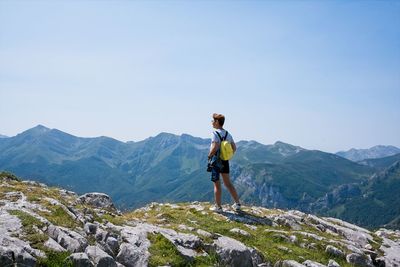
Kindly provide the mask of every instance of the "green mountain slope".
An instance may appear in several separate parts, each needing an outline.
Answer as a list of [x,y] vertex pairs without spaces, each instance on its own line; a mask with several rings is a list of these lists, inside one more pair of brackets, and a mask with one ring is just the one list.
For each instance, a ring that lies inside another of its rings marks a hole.
[[[180,136],[166,133],[162,133],[139,142],[122,142],[108,137],[88,138],[80,138],[55,129],[49,129],[43,126],[38,126],[13,137],[0,139],[0,168],[34,180],[68,188],[79,193],[94,191],[107,193],[112,197],[119,208],[126,209],[138,207],[154,201],[192,201],[197,200],[208,201],[213,198],[213,187],[206,169],[206,156],[211,140],[198,138],[184,134]],[[231,175],[243,202],[268,207],[294,208],[323,214],[334,209],[341,210],[338,203],[324,200],[325,196],[334,196],[333,192],[347,192],[346,200],[355,197],[358,191],[344,190],[354,183],[358,188],[382,166],[377,164],[359,164],[330,153],[305,149],[281,142],[270,145],[265,145],[252,141],[240,141],[238,145],[238,151],[231,162]],[[224,202],[231,201],[229,196],[225,191],[223,195]],[[343,213],[337,212],[339,217]]]
[[372,178],[360,186],[361,193],[352,198],[351,198],[341,205],[332,209],[328,213],[329,215],[339,217],[371,228],[375,228],[384,225],[390,228],[400,229],[400,223],[399,219],[400,209],[400,199],[399,195],[400,189],[400,161],[398,161],[388,168],[371,177]]
[[386,168],[390,166],[395,163],[395,162],[400,161],[400,153],[391,156],[375,159],[367,159],[357,162],[360,164],[361,164],[373,167],[381,170]]

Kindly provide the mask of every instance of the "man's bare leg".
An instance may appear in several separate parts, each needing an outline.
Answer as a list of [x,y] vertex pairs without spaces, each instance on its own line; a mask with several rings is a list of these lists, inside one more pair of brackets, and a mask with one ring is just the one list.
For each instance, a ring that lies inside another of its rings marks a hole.
[[240,201],[238,195],[234,186],[231,182],[230,179],[229,173],[221,173],[223,180],[224,184],[230,193],[232,197],[236,203],[240,203]]
[[221,204],[221,181],[219,180],[215,182],[214,183],[214,191],[215,201],[218,207],[219,206],[220,208]]

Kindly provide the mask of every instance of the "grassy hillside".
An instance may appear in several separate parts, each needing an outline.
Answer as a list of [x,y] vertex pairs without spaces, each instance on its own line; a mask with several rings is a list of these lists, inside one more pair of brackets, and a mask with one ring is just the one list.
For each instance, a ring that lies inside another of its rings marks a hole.
[[[0,191],[0,216],[9,216],[8,220],[18,218],[21,223],[21,228],[5,229],[10,225],[0,224],[1,230],[26,243],[31,247],[44,253],[35,252],[38,256],[34,256],[37,266],[70,266],[71,261],[66,258],[78,251],[71,251],[67,243],[72,241],[57,241],[68,250],[61,252],[57,252],[44,245],[49,238],[48,228],[61,227],[76,232],[69,237],[80,238],[81,249],[88,254],[90,260],[95,260],[84,247],[97,245],[97,249],[105,249],[101,236],[110,237],[120,246],[129,245],[142,249],[142,244],[150,243],[145,249],[149,256],[144,266],[227,266],[226,261],[237,256],[232,252],[222,252],[223,246],[218,240],[222,238],[248,249],[256,250],[263,262],[273,265],[286,260],[294,260],[298,262],[309,260],[327,265],[332,259],[344,267],[355,266],[343,256],[361,248],[366,244],[354,242],[359,239],[346,240],[357,234],[370,245],[373,252],[379,256],[384,255],[380,248],[383,241],[377,235],[362,228],[329,218],[321,218],[296,211],[287,211],[250,206],[244,206],[243,212],[239,214],[232,211],[229,206],[224,206],[224,212],[218,214],[209,210],[210,204],[206,202],[184,203],[171,204],[153,203],[142,208],[120,214],[114,210],[97,207],[78,200],[77,195],[55,187],[49,187],[35,183],[21,181],[18,177],[8,173],[0,173],[1,186]],[[196,249],[197,256],[189,258],[183,254],[183,246],[190,246],[181,240],[196,240],[199,244]],[[108,250],[107,260],[112,261],[123,261],[122,250],[117,250],[117,255]],[[342,256],[334,256],[326,248],[333,245],[342,251]],[[22,203],[24,208],[16,208]],[[234,245],[231,245],[230,250],[235,250]],[[145,257],[145,253],[141,253],[139,257]],[[139,243],[137,238],[144,238]],[[132,236],[122,238],[127,234]],[[222,246],[218,250],[215,246]]]

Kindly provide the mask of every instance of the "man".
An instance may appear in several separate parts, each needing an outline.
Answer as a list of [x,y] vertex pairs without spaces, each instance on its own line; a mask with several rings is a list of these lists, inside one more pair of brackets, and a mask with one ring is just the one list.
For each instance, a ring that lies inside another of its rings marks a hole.
[[[224,184],[230,193],[235,202],[233,206],[232,206],[236,211],[240,211],[241,207],[240,201],[237,193],[235,188],[230,180],[229,171],[229,161],[221,160],[222,166],[219,170],[214,167],[211,173],[211,179],[214,183],[215,206],[210,209],[217,212],[222,212],[221,199],[221,190],[220,173],[222,176]],[[219,156],[219,150],[222,139],[226,138],[226,141],[230,142],[234,153],[236,150],[236,145],[233,139],[231,134],[226,131],[223,127],[225,120],[224,115],[214,113],[213,116],[212,125],[214,129],[211,142],[210,150],[208,155],[208,159],[214,158]]]

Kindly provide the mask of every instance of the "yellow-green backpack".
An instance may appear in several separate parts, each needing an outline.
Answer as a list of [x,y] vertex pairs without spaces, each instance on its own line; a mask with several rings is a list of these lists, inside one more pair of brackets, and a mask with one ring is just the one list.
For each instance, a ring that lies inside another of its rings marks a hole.
[[227,130],[223,139],[220,134],[216,131],[217,134],[221,142],[220,145],[220,158],[223,160],[228,160],[232,158],[234,153],[233,150],[231,143],[226,140],[226,139],[228,135],[228,131]]

